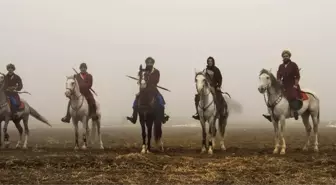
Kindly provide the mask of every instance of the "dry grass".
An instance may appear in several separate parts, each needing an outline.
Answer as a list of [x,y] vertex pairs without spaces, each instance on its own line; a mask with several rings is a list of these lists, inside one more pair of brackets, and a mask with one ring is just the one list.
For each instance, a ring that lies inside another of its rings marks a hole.
[[[216,150],[214,155],[200,154],[201,133],[199,128],[189,128],[185,129],[177,128],[165,128],[164,135],[166,146],[166,151],[162,153],[154,150],[153,154],[140,155],[140,128],[127,128],[127,130],[120,128],[103,130],[106,149],[101,152],[96,146],[86,151],[73,151],[73,136],[72,129],[36,130],[31,131],[30,147],[27,151],[11,149],[0,150],[0,184],[17,183],[21,184],[32,183],[104,184],[244,184],[336,184],[336,153],[333,149],[333,130],[321,129],[320,140],[320,148],[321,152],[317,154],[310,152],[303,153],[300,149],[304,142],[304,129],[291,129],[287,134],[288,153],[284,156],[272,155],[273,137],[272,129],[248,129],[244,131],[240,129],[229,128],[226,143],[228,150],[224,152]],[[11,132],[13,144],[15,140],[16,132]]]

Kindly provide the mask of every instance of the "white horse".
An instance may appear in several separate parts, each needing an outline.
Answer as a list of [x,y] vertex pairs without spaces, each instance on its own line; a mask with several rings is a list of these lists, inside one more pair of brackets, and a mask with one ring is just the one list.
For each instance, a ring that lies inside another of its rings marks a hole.
[[235,110],[233,111],[241,112],[242,108],[238,102],[233,101],[227,93],[224,93],[223,97],[227,104],[228,110],[222,110],[227,112],[227,114],[217,114],[217,109],[214,101],[214,97],[210,90],[210,83],[206,77],[205,72],[199,72],[195,74],[195,81],[197,92],[200,98],[198,109],[198,112],[200,117],[200,121],[202,129],[202,146],[201,153],[204,153],[206,150],[206,140],[207,136],[206,131],[206,122],[210,123],[209,124],[209,133],[211,136],[209,139],[209,143],[208,154],[212,154],[215,147],[216,127],[215,123],[218,117],[218,125],[220,132],[221,139],[220,144],[221,150],[226,150],[224,142],[224,138],[227,121],[229,116],[230,110]]
[[[89,128],[88,123],[91,118],[89,114],[89,107],[88,103],[86,99],[80,92],[79,85],[75,77],[73,76],[69,76],[71,77],[67,77],[66,86],[65,96],[69,98],[70,98],[70,113],[74,127],[75,131],[75,150],[77,150],[79,146],[78,139],[78,121],[82,122],[83,126],[83,143],[82,148],[83,150],[87,149],[88,144],[87,143],[87,139],[89,136]],[[97,131],[100,145],[100,149],[104,149],[104,148],[101,136],[101,115],[100,106],[97,100],[96,102],[96,106],[97,108],[96,113],[98,118],[99,119],[95,120],[92,119],[92,123],[91,142],[94,143],[96,129]]]
[[[286,150],[286,144],[284,136],[286,119],[293,117],[293,111],[291,111],[288,100],[284,96],[282,86],[276,79],[274,75],[269,71],[265,69],[262,69],[259,75],[259,79],[260,83],[258,88],[259,92],[263,94],[265,99],[265,102],[268,108],[268,112],[270,113],[274,128],[275,136],[275,144],[273,153],[275,154],[279,152],[280,144],[280,138],[282,142],[280,154],[285,154]],[[313,92],[309,90],[301,90],[308,98],[304,100],[301,108],[298,113],[302,118],[306,131],[307,141],[303,148],[304,151],[308,150],[310,143],[310,135],[312,128],[309,122],[309,116],[311,116],[313,123],[313,127],[315,139],[314,146],[314,151],[318,153],[318,127],[320,120],[320,108],[319,99],[317,95]],[[279,130],[279,121],[281,126],[280,133]]]
[[[27,149],[29,132],[28,122],[29,118],[29,115],[31,115],[38,120],[46,124],[51,127],[51,126],[47,120],[36,111],[33,107],[28,104],[25,100],[21,99],[21,101],[24,105],[24,109],[17,112],[16,114],[17,116],[13,118],[11,112],[10,105],[9,105],[7,96],[6,96],[4,87],[5,83],[4,74],[0,72],[0,130],[1,128],[1,124],[3,120],[5,122],[4,129],[3,128],[4,135],[5,147],[8,148],[10,143],[9,140],[9,135],[7,131],[7,128],[10,120],[12,120],[14,123],[19,132],[20,137],[16,145],[16,149],[21,147],[22,139],[23,129],[20,123],[21,120],[23,120],[25,134],[25,138],[23,146],[23,149]],[[0,133],[0,146],[2,145],[1,140],[2,140],[1,135],[1,130]]]

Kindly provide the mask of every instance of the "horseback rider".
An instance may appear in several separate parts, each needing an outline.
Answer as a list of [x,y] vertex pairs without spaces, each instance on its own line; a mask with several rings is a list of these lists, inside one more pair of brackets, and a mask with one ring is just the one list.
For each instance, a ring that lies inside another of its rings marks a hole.
[[[81,94],[85,97],[87,101],[89,106],[90,114],[93,120],[99,119],[98,118],[96,112],[97,108],[95,100],[93,95],[91,91],[90,90],[93,84],[93,76],[89,73],[87,71],[87,64],[85,63],[81,63],[79,69],[80,67],[80,74],[75,74],[74,76],[78,82]],[[61,119],[62,122],[69,123],[71,118],[70,111],[69,113],[70,107],[70,99],[68,104],[66,116]]]
[[[298,65],[290,59],[292,55],[290,51],[286,50],[284,50],[281,55],[283,59],[283,63],[279,65],[279,67],[277,73],[277,79],[283,86],[284,90],[284,94],[288,101],[291,109],[293,110],[295,120],[297,120],[299,115],[298,111],[302,106],[301,94],[301,90],[299,85],[300,75],[300,71]],[[272,122],[271,117],[270,115],[263,114],[264,117],[271,122]]]
[[18,91],[21,91],[23,87],[22,80],[19,75],[15,74],[14,72],[16,68],[15,69],[15,65],[10,63],[6,67],[8,72],[5,76],[5,87],[4,87],[6,95],[9,98],[11,106],[11,112],[14,117],[16,114],[20,109],[21,102],[20,97],[18,93]]
[[[145,73],[147,81],[147,88],[151,88],[154,92],[156,97],[156,100],[160,105],[161,110],[160,111],[161,117],[163,124],[167,121],[168,121],[169,117],[170,116],[166,115],[164,110],[165,108],[165,101],[162,95],[159,91],[157,87],[158,82],[159,84],[160,78],[160,71],[154,67],[155,60],[151,57],[149,57],[145,60],[146,66],[146,73]],[[128,120],[134,124],[136,123],[138,114],[137,107],[138,106],[139,92],[136,96],[136,97],[133,104],[133,112],[131,117],[127,117],[127,121]]]
[[[215,66],[215,62],[214,58],[210,56],[207,60],[207,66],[205,70],[204,71],[206,75],[207,78],[210,79],[210,90],[213,95],[214,95],[216,107],[219,111],[222,104],[224,109],[225,107],[225,112],[227,112],[227,105],[222,95],[221,87],[222,85],[222,76],[221,72],[219,68]],[[197,120],[201,119],[200,118],[197,110],[199,105],[200,98],[198,94],[195,95],[195,99],[196,115],[195,113],[192,117]]]

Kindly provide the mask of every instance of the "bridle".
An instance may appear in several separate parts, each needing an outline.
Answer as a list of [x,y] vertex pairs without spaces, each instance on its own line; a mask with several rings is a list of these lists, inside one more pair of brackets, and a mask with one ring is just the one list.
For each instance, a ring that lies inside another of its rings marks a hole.
[[[201,90],[201,93],[199,93],[200,97],[202,95],[204,97],[210,96],[208,95],[212,92],[209,90],[209,91],[206,95],[205,92],[206,88],[209,88],[209,82],[207,80],[206,76],[203,74],[197,74],[196,77],[199,75],[200,75],[204,76],[205,80],[204,82],[205,84],[203,86]],[[205,112],[214,102],[214,97],[211,102],[207,105],[203,105],[203,107],[200,106],[200,103],[198,107],[200,108]]]
[[[276,99],[275,101],[271,102],[270,103],[269,97],[272,95],[269,89],[273,86],[270,85],[273,83],[268,83],[270,84],[267,84],[265,88],[266,93],[264,92],[263,94],[265,103],[266,103],[267,107],[271,109],[273,118],[274,116],[274,109],[277,104],[280,103],[281,99],[282,101],[283,95],[281,92],[280,94]],[[267,93],[268,97],[268,100],[266,100],[266,96],[265,94]],[[259,76],[260,77],[262,74],[259,75]]]
[[[65,87],[67,88],[65,89],[70,91],[69,99],[72,100],[80,100],[78,99],[82,98],[80,105],[80,106],[76,108],[75,106],[74,108],[70,102],[70,106],[73,110],[77,111],[82,107],[84,102],[84,98],[82,94],[80,92],[79,94],[81,95],[77,96],[75,93],[75,89],[77,85],[76,80],[77,79],[74,79],[75,83],[74,82],[73,88],[71,88]],[[72,98],[73,97],[75,98]]]

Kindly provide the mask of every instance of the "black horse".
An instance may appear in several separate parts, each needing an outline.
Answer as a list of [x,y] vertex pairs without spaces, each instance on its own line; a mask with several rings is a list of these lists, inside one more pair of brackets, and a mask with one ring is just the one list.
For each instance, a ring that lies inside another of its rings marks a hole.
[[[156,144],[161,144],[161,149],[163,152],[163,142],[161,141],[162,133],[162,125],[163,121],[161,115],[163,111],[162,105],[158,101],[157,94],[152,87],[147,86],[147,78],[145,74],[146,70],[142,68],[142,65],[140,65],[138,76],[139,78],[138,82],[139,86],[139,93],[137,98],[138,100],[136,105],[138,110],[139,118],[142,131],[142,135],[143,143],[141,153],[150,153],[151,146],[152,130],[154,125],[154,137]],[[146,135],[147,137],[147,144],[146,141]]]

